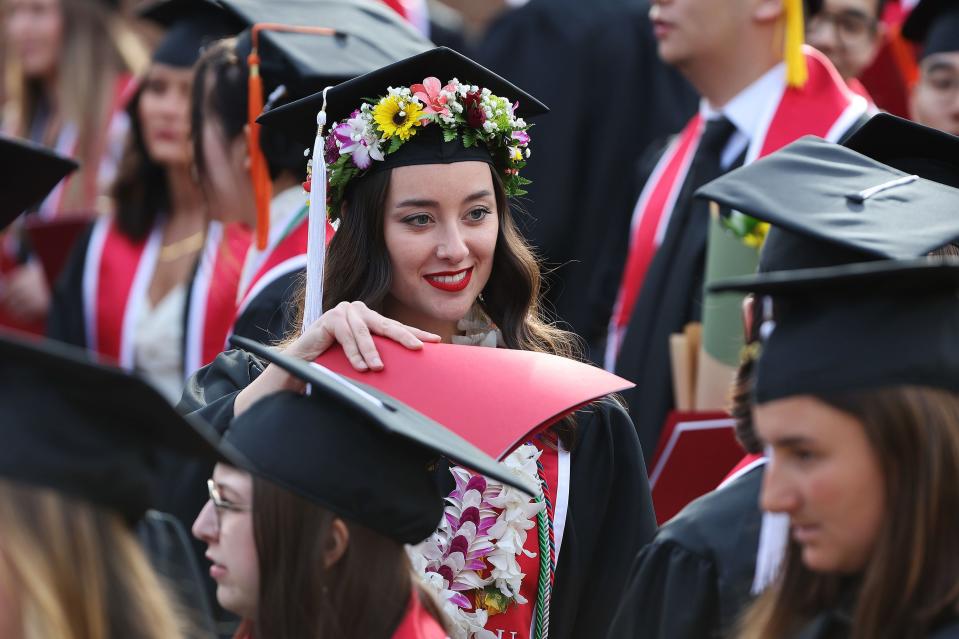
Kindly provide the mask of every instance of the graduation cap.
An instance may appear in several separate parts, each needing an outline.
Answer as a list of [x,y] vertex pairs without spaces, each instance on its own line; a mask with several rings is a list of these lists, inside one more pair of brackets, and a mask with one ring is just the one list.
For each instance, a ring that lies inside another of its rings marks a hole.
[[86,351],[53,342],[25,341],[10,335],[0,335],[0,403],[3,413],[0,423],[0,476],[6,479],[49,488],[119,513],[131,524],[137,521],[153,503],[152,489],[158,470],[157,450],[211,459],[215,458],[209,442],[215,438],[213,429],[198,422],[187,423],[159,393],[142,380],[116,368],[91,362]]
[[[251,174],[257,206],[257,247],[265,249],[269,228],[269,208],[272,192],[268,167],[259,144],[260,130],[256,120],[265,107],[264,95],[271,96],[270,103],[293,100],[427,49],[431,44],[395,12],[376,0],[285,0],[281,2],[262,0],[219,0],[224,8],[249,28],[238,37],[237,54],[246,60],[249,70],[248,141],[251,157]],[[287,131],[291,140],[303,139],[304,148],[316,133],[315,115],[302,129]]]
[[921,59],[937,53],[959,52],[959,5],[953,0],[921,0],[917,6],[912,10],[902,27],[902,34],[905,38],[922,46]]
[[67,175],[79,167],[75,161],[31,142],[0,135],[0,174],[4,175],[3,193],[4,197],[0,209],[0,231],[4,228],[22,213],[38,203]]
[[216,40],[234,35],[243,29],[245,25],[212,1],[208,0],[155,0],[137,8],[136,12],[138,16],[155,23],[167,30],[154,51],[152,58],[153,62],[181,68],[190,68],[196,62],[204,46]]
[[233,344],[279,366],[310,385],[310,396],[284,391],[261,399],[233,421],[218,446],[232,463],[347,518],[404,543],[419,543],[433,532],[442,518],[444,499],[431,467],[439,456],[535,496],[538,488],[528,479],[518,475],[443,426],[374,387],[346,379],[321,366],[290,357],[251,340],[233,337]]
[[[921,152],[919,145],[930,138],[900,138],[897,153],[917,172],[910,174],[845,147],[809,135],[752,164],[733,171],[702,187],[695,194],[772,224],[761,253],[759,271],[765,272],[887,259],[906,259],[922,256],[959,238],[959,189],[926,177],[922,157],[938,158],[959,152],[959,139],[949,136],[937,138],[936,145]],[[893,123],[888,121],[857,138],[856,143],[865,146],[873,133],[888,131]],[[939,179],[939,163],[930,161],[928,174]],[[712,293],[726,290],[722,282],[709,286]],[[916,151],[911,156],[905,149],[910,144]]]
[[[529,141],[525,119],[548,112],[546,105],[507,80],[465,56],[446,47],[437,47],[375,70],[263,114],[257,121],[266,126],[288,131],[321,125],[313,143],[310,212],[310,238],[324,237],[328,210],[336,214],[350,180],[378,171],[402,166],[470,161],[484,161],[497,168],[509,195],[523,195],[522,185],[529,183],[518,175],[528,155],[523,153]],[[322,314],[322,272],[325,251],[322,241],[309,240],[304,327]],[[364,130],[364,141],[358,144],[341,139],[339,128],[355,111]],[[476,101],[494,98],[499,106],[494,119],[506,128],[485,129],[492,107],[481,109]],[[380,119],[379,109],[392,106],[391,124],[405,128],[405,134],[388,130]],[[329,137],[333,150],[323,136],[323,125],[331,121]],[[330,193],[327,197],[327,170],[330,176]],[[408,91],[401,95],[389,91]],[[438,109],[448,111],[440,117]]]
[[959,189],[959,138],[938,129],[922,125],[907,119],[883,112],[875,115],[842,142],[842,146],[908,174],[916,174],[926,179]]
[[631,382],[597,367],[550,354],[510,349],[485,348],[463,345],[425,343],[421,350],[412,351],[389,339],[373,337],[385,367],[379,371],[355,371],[340,347],[330,348],[315,361],[339,374],[376,388],[400,400],[445,426],[496,459],[502,459],[518,446],[575,410],[601,397],[633,387]]
[[919,385],[959,391],[959,261],[953,259],[935,262],[926,257],[916,260],[863,263],[777,273],[775,279],[757,276],[726,285],[723,289],[754,293],[764,297],[763,304],[771,307],[756,374],[755,399],[760,403],[795,395],[842,392],[900,385]]

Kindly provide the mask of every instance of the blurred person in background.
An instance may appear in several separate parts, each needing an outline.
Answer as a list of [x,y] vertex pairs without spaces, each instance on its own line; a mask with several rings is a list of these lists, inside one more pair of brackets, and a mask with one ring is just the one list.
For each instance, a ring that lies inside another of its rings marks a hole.
[[857,79],[861,73],[871,65],[883,43],[885,27],[881,20],[886,0],[822,0],[821,6],[813,10],[807,22],[806,37],[808,43],[826,55],[853,90],[868,98],[865,88]]
[[[110,209],[109,200],[105,196],[115,176],[128,126],[128,117],[124,109],[134,86],[133,75],[142,70],[148,59],[147,52],[109,0],[4,0],[5,76],[7,84],[2,129],[6,133],[37,142],[78,160],[83,168],[56,188],[32,215],[49,221],[67,214],[88,216]],[[34,257],[21,227],[17,227],[0,239],[0,324],[41,332],[50,305],[50,292],[39,262]]]
[[[208,231],[208,208],[191,172],[190,99],[194,65],[205,43],[238,32],[242,26],[207,0],[162,0],[146,7],[141,15],[168,28],[129,107],[130,134],[113,191],[115,214],[100,217],[78,241],[55,290],[47,331],[50,337],[94,351],[130,370],[136,370],[157,387],[172,404],[178,400],[186,377],[184,352],[189,292]],[[238,264],[242,254],[233,256]],[[230,283],[219,282],[225,289]]]
[[919,80],[913,88],[910,101],[911,120],[959,136],[959,5],[950,0],[922,0],[908,17],[903,27],[903,36],[921,47],[919,63]]

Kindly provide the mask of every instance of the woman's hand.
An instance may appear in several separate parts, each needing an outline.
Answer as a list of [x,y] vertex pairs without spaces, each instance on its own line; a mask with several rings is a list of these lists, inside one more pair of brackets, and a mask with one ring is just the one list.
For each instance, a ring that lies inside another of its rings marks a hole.
[[[311,362],[324,352],[335,342],[340,344],[352,366],[358,371],[381,370],[383,365],[372,338],[373,334],[389,338],[412,350],[421,349],[424,342],[440,342],[440,336],[401,323],[386,317],[368,308],[362,301],[342,302],[322,315],[309,328],[284,350],[284,354]],[[269,365],[259,377],[237,395],[234,405],[234,415],[239,415],[260,398],[279,390],[294,390],[302,393],[305,384],[277,366]]]
[[36,322],[45,318],[51,305],[51,294],[41,264],[37,261],[31,260],[10,273],[5,281],[0,299],[0,306],[13,317],[24,322]]

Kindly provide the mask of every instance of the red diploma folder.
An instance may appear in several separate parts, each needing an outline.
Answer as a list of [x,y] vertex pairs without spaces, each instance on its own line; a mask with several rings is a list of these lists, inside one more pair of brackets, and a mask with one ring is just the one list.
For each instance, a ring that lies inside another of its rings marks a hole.
[[735,438],[733,419],[723,412],[695,413],[674,411],[669,414],[650,468],[650,483],[657,520],[661,524],[669,520],[691,501],[716,488],[733,467],[743,458],[744,451]]
[[630,388],[633,384],[600,368],[552,355],[516,350],[445,344],[425,344],[421,351],[412,351],[391,340],[373,337],[385,368],[377,372],[358,372],[350,365],[342,349],[334,346],[318,358],[317,363],[346,377],[374,387],[392,396],[450,429],[496,459],[502,459],[518,445],[569,413],[598,398]]

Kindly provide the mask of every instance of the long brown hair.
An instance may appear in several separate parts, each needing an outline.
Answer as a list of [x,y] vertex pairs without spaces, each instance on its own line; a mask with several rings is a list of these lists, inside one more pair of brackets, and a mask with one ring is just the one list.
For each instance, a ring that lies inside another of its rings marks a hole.
[[445,628],[443,617],[434,601],[414,584],[414,575],[402,544],[361,525],[344,520],[350,532],[347,550],[332,567],[327,567],[324,559],[335,514],[309,501],[254,475],[253,482],[253,530],[260,571],[260,590],[253,636],[262,639],[346,639],[350,637],[389,639],[402,620],[414,588],[429,613]]
[[[533,250],[518,231],[504,186],[498,172],[491,168],[499,224],[490,278],[477,303],[500,330],[507,348],[547,353],[582,361],[582,350],[577,337],[547,320],[540,305],[542,279],[539,263]],[[324,311],[344,301],[362,301],[375,310],[380,310],[392,284],[391,263],[385,241],[384,216],[392,169],[355,179],[345,193],[345,209],[338,228],[328,247],[324,281]],[[575,446],[575,419],[571,415],[551,427],[568,451]],[[297,326],[302,324],[303,294],[301,290],[298,301]]]
[[15,56],[7,53],[6,92],[8,99],[8,107],[4,120],[12,123],[11,130],[18,137],[28,137],[36,113],[45,97],[53,103],[54,111],[39,143],[53,147],[63,126],[69,122],[76,127],[78,137],[74,157],[82,163],[81,171],[70,180],[63,204],[68,209],[78,210],[92,208],[96,202],[96,178],[106,146],[106,130],[114,101],[117,78],[124,73],[138,73],[146,67],[149,57],[146,49],[119,14],[102,3],[85,0],[60,0],[64,30],[64,39],[60,56],[54,95],[46,96],[41,82],[24,76],[19,70]]
[[55,491],[0,479],[0,578],[6,591],[17,600],[22,629],[20,636],[29,639],[175,639],[185,636],[171,601],[164,591],[132,533],[119,515],[63,495]]
[[115,205],[115,217],[119,230],[134,240],[144,239],[149,233],[161,212],[169,209],[171,199],[164,167],[156,162],[150,157],[143,134],[139,113],[139,101],[142,97],[143,87],[141,86],[132,99],[127,109],[130,119],[130,128],[123,154],[119,163],[117,177],[111,189]]
[[[852,639],[874,639],[882,637],[913,639],[925,638],[938,623],[959,613],[959,508],[959,394],[943,390],[917,387],[895,387],[819,397],[822,401],[858,419],[878,459],[885,482],[886,513],[869,564],[854,580]],[[849,578],[812,572],[803,565],[798,544],[790,540],[781,577],[748,611],[741,627],[740,639],[790,636],[820,611],[842,606],[850,594]]]

